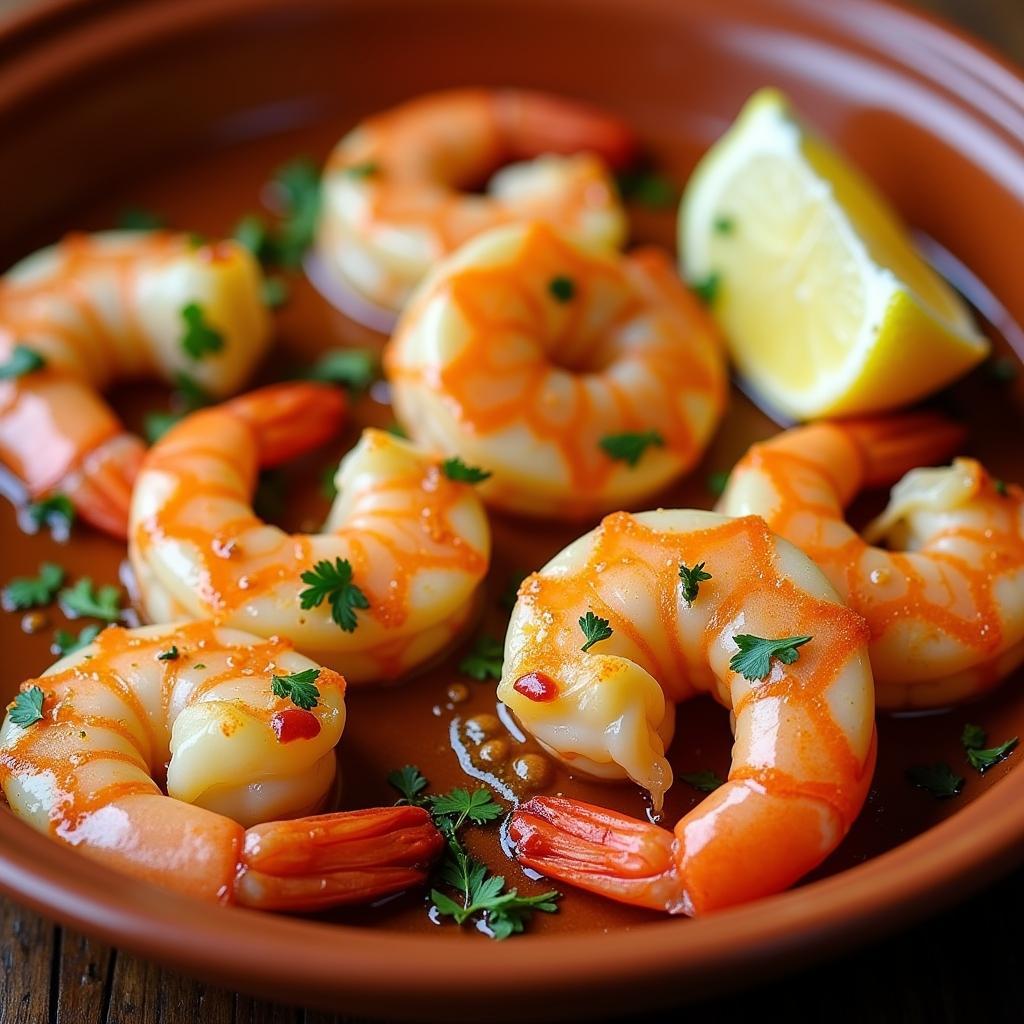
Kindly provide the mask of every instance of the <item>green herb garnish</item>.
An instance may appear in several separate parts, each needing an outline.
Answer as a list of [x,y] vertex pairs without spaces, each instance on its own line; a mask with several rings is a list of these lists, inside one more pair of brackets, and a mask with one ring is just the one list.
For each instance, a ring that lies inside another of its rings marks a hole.
[[353,572],[350,562],[346,559],[336,558],[333,566],[329,560],[321,560],[314,565],[313,569],[302,573],[300,579],[309,586],[300,593],[301,608],[308,609],[320,606],[324,600],[329,601],[333,620],[345,632],[353,632],[358,625],[356,609],[369,609],[370,604],[362,590],[352,582]]
[[730,471],[714,471],[707,477],[707,487],[710,493],[715,497],[719,497],[724,493],[729,481],[730,475]]
[[347,166],[342,171],[346,176],[358,179],[364,179],[376,175],[380,170],[380,165],[373,161],[364,161],[364,162]]
[[354,348],[349,349],[334,349],[326,352],[303,374],[306,379],[322,381],[342,386],[354,393],[364,393],[380,375],[380,365],[378,356],[370,350]]
[[682,585],[682,595],[688,606],[692,606],[693,602],[697,597],[701,583],[713,578],[711,574],[704,571],[705,563],[700,561],[691,568],[687,567],[685,563],[680,564],[678,572]]
[[21,577],[12,579],[3,590],[3,606],[12,610],[21,610],[45,606],[51,603],[65,580],[65,571],[61,566],[45,561],[39,567],[37,577]]
[[457,832],[468,819],[475,824],[482,825],[502,817],[504,809],[494,801],[489,790],[484,787],[479,787],[471,792],[463,788],[455,788],[448,793],[427,798],[432,814],[436,817],[450,816],[450,828]]
[[730,668],[751,682],[766,678],[770,671],[771,658],[775,658],[785,664],[791,664],[798,660],[799,656],[798,648],[811,641],[812,636],[796,636],[777,639],[768,639],[740,633],[732,638],[740,649],[730,660]]
[[735,222],[732,217],[725,215],[719,215],[714,218],[713,225],[713,229],[717,234],[725,236],[730,235],[735,231]]
[[287,675],[272,675],[272,691],[275,696],[284,699],[289,699],[299,708],[308,711],[317,706],[319,702],[320,692],[316,684],[319,674],[319,668],[312,668]]
[[961,735],[961,743],[965,750],[977,750],[984,747],[987,739],[987,734],[984,728],[976,724],[968,723],[964,725]]
[[492,473],[477,467],[468,465],[458,456],[454,456],[443,461],[441,465],[442,470],[447,477],[453,481],[474,484],[482,482],[491,477]]
[[555,300],[563,304],[571,301],[575,294],[576,290],[576,285],[572,278],[562,275],[558,275],[550,280],[548,287],[549,292]]
[[59,595],[60,600],[67,613],[76,616],[97,618],[109,623],[116,622],[121,616],[121,593],[118,587],[107,584],[96,589],[91,578],[83,576],[73,587],[62,590]]
[[700,280],[691,282],[691,288],[702,302],[707,306],[711,306],[714,302],[719,292],[721,283],[721,275],[717,272],[712,272]]
[[51,649],[54,653],[62,657],[71,654],[93,642],[103,628],[93,623],[82,628],[76,637],[73,633],[62,629],[55,632],[54,639]]
[[32,503],[27,506],[26,512],[29,519],[38,530],[44,525],[48,526],[53,533],[63,538],[67,536],[75,520],[76,516],[74,505],[66,495],[57,493]]
[[46,361],[41,355],[30,348],[21,344],[16,344],[7,360],[0,364],[0,380],[13,379],[38,371],[46,365]]
[[617,182],[621,194],[626,201],[656,209],[671,208],[677,204],[679,193],[678,187],[666,177],[651,171],[631,171],[618,175]]
[[606,436],[599,441],[600,446],[608,456],[613,459],[626,462],[630,467],[635,467],[649,446],[663,447],[665,443],[664,439],[659,432],[651,430],[644,432],[628,432]]
[[593,612],[588,610],[585,615],[579,618],[578,623],[584,635],[585,642],[581,647],[581,651],[586,652],[597,643],[607,639],[613,635],[613,631],[610,627],[608,619],[596,616]]
[[299,158],[279,168],[272,179],[272,188],[279,199],[283,216],[274,244],[274,261],[285,267],[297,268],[314,240],[320,205],[320,177],[318,167],[308,158]]
[[45,697],[43,690],[38,686],[32,686],[19,692],[10,708],[9,716],[12,723],[23,728],[30,726],[43,719],[42,709]]
[[491,679],[497,680],[501,679],[503,660],[503,643],[488,635],[480,635],[474,642],[471,652],[461,660],[458,667],[460,672],[480,681]]
[[181,316],[186,328],[181,338],[181,345],[185,352],[194,360],[201,360],[208,354],[220,352],[224,347],[225,343],[223,335],[208,323],[202,306],[195,302],[190,302],[181,309]]
[[175,645],[172,645],[171,647],[163,651],[157,655],[157,660],[163,661],[165,662],[178,660],[180,656],[179,648]]
[[400,769],[392,772],[387,777],[387,782],[401,794],[401,798],[398,803],[419,806],[424,802],[419,795],[428,785],[428,781],[416,766],[406,765]]
[[697,772],[685,773],[679,773],[678,777],[691,786],[701,792],[710,793],[723,785],[723,781],[715,772],[708,770],[702,770]]
[[290,296],[290,289],[288,284],[284,279],[277,277],[264,277],[261,283],[261,297],[264,305],[271,309],[277,309],[286,304]]
[[925,790],[938,799],[950,798],[958,794],[962,789],[965,779],[955,774],[947,763],[941,762],[936,763],[912,766],[906,772],[907,780],[914,786]]
[[150,209],[136,206],[131,206],[121,210],[116,219],[115,225],[118,230],[127,231],[143,231],[158,230],[165,227],[165,219]]

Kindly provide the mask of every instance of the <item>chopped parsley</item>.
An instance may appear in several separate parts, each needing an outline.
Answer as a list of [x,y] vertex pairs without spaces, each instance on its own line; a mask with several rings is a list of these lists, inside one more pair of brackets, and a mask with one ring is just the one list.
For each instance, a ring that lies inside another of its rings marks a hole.
[[672,208],[677,203],[680,191],[674,183],[664,176],[648,170],[625,172],[617,176],[617,182],[620,193],[625,200],[644,206],[656,209]]
[[799,656],[798,648],[811,641],[812,636],[797,636],[775,639],[768,639],[740,633],[732,638],[740,650],[730,660],[730,668],[750,681],[762,680],[769,675],[771,659],[775,658],[785,664],[791,664],[798,660]]
[[474,642],[471,652],[460,661],[458,668],[460,672],[480,681],[491,679],[497,680],[501,678],[503,662],[503,644],[490,635],[480,635]]
[[58,596],[66,612],[74,617],[90,617],[97,618],[109,623],[116,622],[121,616],[121,593],[118,587],[111,585],[106,585],[96,588],[91,578],[83,577],[72,587],[62,590]]
[[73,633],[62,629],[55,632],[54,639],[51,649],[53,653],[63,657],[75,652],[93,642],[99,634],[102,627],[94,624],[90,624],[82,628],[76,637]]
[[678,777],[698,791],[706,793],[710,793],[723,785],[723,781],[715,772],[708,770],[702,770],[700,771],[685,773],[680,773]]
[[350,165],[344,168],[342,173],[349,177],[360,179],[364,179],[378,174],[380,170],[380,166],[375,162],[370,160],[359,163]]
[[606,436],[599,441],[600,446],[610,458],[625,462],[631,467],[635,467],[649,446],[663,447],[665,443],[663,436],[659,432],[651,430],[644,432],[628,432]]
[[31,348],[21,344],[16,344],[7,360],[0,364],[0,380],[15,379],[40,370],[46,365],[45,359]]
[[271,182],[271,188],[279,203],[282,214],[280,226],[274,237],[274,262],[285,267],[294,268],[299,266],[306,251],[312,246],[320,207],[320,176],[318,168],[310,159],[303,157],[292,161],[277,170]]
[[717,297],[720,290],[721,280],[721,275],[717,272],[711,272],[707,276],[700,280],[691,282],[691,287],[700,300],[707,306],[711,306]]
[[993,485],[996,492],[1002,497],[1008,496],[1008,487],[1005,481],[1001,479],[994,479]]
[[324,467],[321,473],[320,484],[320,489],[323,496],[333,502],[338,493],[336,482],[335,482],[338,470],[338,463],[332,463]]
[[567,303],[572,300],[575,295],[576,289],[576,285],[572,278],[564,275],[558,275],[551,279],[548,286],[548,290],[552,297],[560,303]]
[[26,511],[28,517],[37,530],[46,524],[55,536],[66,538],[75,520],[76,516],[74,505],[66,495],[57,493],[28,505]]
[[12,723],[23,728],[30,726],[43,719],[42,711],[44,700],[44,691],[38,686],[31,686],[19,692],[10,708],[10,719]]
[[987,740],[987,734],[984,728],[978,724],[966,723],[961,734],[961,743],[965,750],[975,750],[983,748]]
[[265,306],[270,309],[278,309],[286,304],[290,296],[290,289],[288,283],[281,277],[263,277],[261,284],[261,297]]
[[327,351],[304,374],[305,378],[339,385],[356,394],[365,392],[380,375],[380,364],[378,356],[370,350],[355,348],[340,348]]
[[284,699],[290,699],[295,705],[303,710],[309,711],[319,704],[320,692],[316,684],[319,674],[319,668],[311,668],[300,672],[284,675],[272,675],[272,691],[275,696]]
[[385,428],[388,433],[395,437],[403,439],[408,439],[409,435],[402,425],[396,422],[393,422]]
[[682,585],[682,595],[688,606],[692,606],[698,595],[701,583],[713,578],[711,574],[704,571],[705,563],[700,561],[691,568],[687,567],[685,563],[680,564],[678,572]]
[[480,483],[491,477],[492,473],[477,467],[468,465],[458,456],[454,456],[443,461],[441,465],[442,471],[450,480],[472,484]]
[[9,610],[22,610],[46,606],[52,602],[63,584],[66,574],[62,567],[54,563],[44,562],[39,566],[37,576],[13,578],[3,590],[3,606]]
[[958,794],[964,785],[965,779],[955,774],[948,764],[944,762],[938,762],[933,764],[916,765],[909,768],[906,773],[907,780],[914,786],[925,790],[938,799],[950,798]]
[[966,752],[968,761],[978,772],[983,774],[992,767],[1008,757],[1018,744],[1018,737],[1014,737],[995,747],[986,748],[987,736],[986,732],[982,727],[975,724],[966,724],[961,735],[961,742]]
[[727,215],[717,215],[713,221],[713,229],[715,233],[724,236],[731,235],[735,229],[735,222],[733,218]]
[[180,655],[179,649],[175,644],[157,655],[157,660],[166,662],[171,661],[175,661],[179,659]]
[[181,345],[188,356],[194,360],[201,360],[208,354],[220,352],[225,346],[224,336],[207,322],[202,306],[196,302],[190,302],[181,309],[181,317],[186,327],[181,338]]
[[273,262],[273,244],[266,220],[259,213],[250,213],[242,217],[235,226],[232,232],[233,239],[250,252],[261,264]]
[[338,557],[333,564],[328,560],[322,560],[316,563],[312,570],[301,573],[301,580],[309,586],[299,594],[302,609],[308,609],[320,606],[324,600],[329,601],[333,620],[344,632],[353,632],[358,625],[356,610],[369,609],[370,603],[361,589],[352,582],[353,572],[350,561]]
[[613,635],[613,631],[610,627],[608,619],[596,616],[593,612],[588,610],[585,615],[580,617],[578,623],[586,641],[580,648],[584,653],[597,643],[607,639]]
[[167,226],[164,218],[152,210],[136,206],[130,206],[121,210],[116,219],[115,225],[118,230],[127,231],[145,231],[158,230]]
[[724,492],[728,484],[730,476],[730,471],[714,471],[707,477],[707,487],[710,493],[716,497],[720,497]]
[[151,446],[158,441],[176,425],[183,418],[183,414],[170,411],[156,410],[146,414],[143,423],[143,431],[148,442]]

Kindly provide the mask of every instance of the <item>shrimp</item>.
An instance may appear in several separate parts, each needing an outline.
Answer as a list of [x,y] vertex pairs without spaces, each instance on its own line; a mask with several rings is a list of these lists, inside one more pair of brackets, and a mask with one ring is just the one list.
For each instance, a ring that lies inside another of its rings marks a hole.
[[[420,884],[443,844],[426,811],[402,806],[279,819],[319,810],[332,792],[336,769],[335,747],[345,726],[344,678],[293,651],[286,641],[258,637],[201,621],[167,626],[105,629],[93,643],[60,660],[40,677],[26,682],[0,729],[0,783],[15,814],[38,830],[115,869],[204,901],[269,910],[309,910],[367,901]],[[276,694],[275,682],[299,673],[315,677],[316,704],[307,710]],[[41,699],[36,718],[17,715],[19,702],[34,695]]]
[[[0,380],[0,457],[34,497],[58,490],[68,496],[84,519],[119,538],[126,535],[131,486],[145,448],[140,440],[126,431],[98,393],[120,380],[157,375],[171,382],[184,373],[210,395],[226,395],[241,387],[266,349],[269,338],[269,317],[260,296],[260,269],[248,251],[231,241],[196,245],[188,235],[165,232],[105,232],[92,235],[75,234],[19,263],[0,279],[0,363],[12,368],[18,348],[29,350],[38,366],[34,371]],[[200,318],[209,346],[195,358],[184,344],[189,317]]]
[[[825,423],[792,429],[751,448],[733,470],[718,509],[726,514],[761,514],[771,529],[797,545],[818,564],[847,603],[867,620],[871,629],[870,653],[878,706],[888,709],[941,707],[979,695],[995,685],[1024,661],[1024,491],[994,480],[977,461],[961,457],[941,468],[914,468],[947,457],[961,439],[961,430],[931,414],[909,414],[887,420]],[[861,535],[844,522],[843,509],[863,487],[890,482],[909,470],[893,489],[888,507]]]
[[[678,279],[666,254],[649,248],[624,256],[588,252],[544,224],[534,223],[502,227],[473,240],[437,270],[403,316],[384,357],[395,409],[412,436],[432,450],[460,457],[493,473],[479,491],[493,507],[535,516],[572,520],[626,506],[652,495],[695,465],[724,411],[728,377],[721,343],[705,310]],[[615,445],[637,443],[640,450]]]
[[[329,158],[324,177],[322,212],[316,247],[326,272],[344,288],[379,308],[397,312],[433,265],[473,236],[493,226],[521,219],[540,219],[563,228],[588,247],[616,249],[626,237],[627,219],[607,169],[628,166],[639,148],[630,129],[615,117],[580,103],[540,93],[516,90],[464,89],[426,95],[368,119],[343,138]],[[509,162],[518,160],[491,178],[486,195],[469,192]]]
[[[510,831],[520,861],[550,876],[623,902],[675,913],[698,914],[772,894],[792,884],[831,853],[845,835],[865,800],[876,759],[873,692],[864,620],[844,606],[820,570],[794,546],[774,535],[757,516],[732,519],[700,510],[662,510],[635,514],[613,513],[523,583],[509,626],[498,696],[545,748],[575,771],[610,779],[629,777],[649,792],[654,813],[659,813],[673,773],[664,753],[674,733],[674,705],[706,691],[733,713],[735,740],[728,780],[669,830],[572,799],[535,797],[515,810]],[[758,668],[738,661],[738,650],[758,639],[793,642]]]
[[[396,678],[431,658],[458,636],[476,609],[476,594],[489,564],[490,536],[486,513],[470,485],[449,480],[438,463],[389,433],[369,428],[341,464],[335,478],[338,492],[322,535],[291,535],[256,518],[250,503],[257,467],[277,462],[336,431],[342,411],[340,392],[324,385],[295,382],[261,389],[186,417],[149,451],[137,480],[132,502],[129,549],[146,613],[152,621],[172,621],[181,617],[208,618],[265,636],[283,634],[318,661],[343,669],[350,684]],[[325,585],[321,604],[310,606],[304,575],[315,582],[319,573]]]

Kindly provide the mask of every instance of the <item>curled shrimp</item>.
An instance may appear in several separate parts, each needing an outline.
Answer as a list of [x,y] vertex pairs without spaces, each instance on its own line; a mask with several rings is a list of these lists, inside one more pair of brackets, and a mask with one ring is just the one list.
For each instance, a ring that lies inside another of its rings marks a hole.
[[[626,238],[626,218],[606,165],[616,168],[629,164],[638,149],[631,130],[615,117],[579,103],[541,93],[516,90],[463,89],[423,96],[366,120],[342,139],[329,159],[324,178],[323,205],[317,240],[318,253],[331,277],[372,304],[394,312],[402,308],[414,288],[435,263],[480,231],[515,220],[537,218],[558,226],[589,247],[615,248]],[[463,191],[474,188],[514,160],[489,181],[487,195]]]
[[[39,696],[38,718],[19,716],[16,701],[0,729],[0,782],[14,813],[32,826],[112,868],[202,900],[268,910],[307,910],[368,901],[421,883],[443,842],[425,810],[405,807],[327,813],[281,821],[273,818],[308,814],[322,806],[332,789],[336,768],[334,749],[345,726],[344,678],[293,651],[287,642],[195,622],[170,626],[106,629],[93,643],[59,661],[40,677],[22,684],[22,697]],[[307,711],[274,692],[274,676],[314,675],[318,702]]]
[[[957,458],[950,467],[911,469],[946,457],[960,439],[962,431],[931,414],[910,414],[885,420],[824,423],[789,430],[751,448],[733,470],[718,509],[728,514],[759,514],[773,530],[805,551],[822,569],[845,601],[868,621],[871,631],[870,654],[879,706],[887,709],[940,707],[976,696],[991,688],[1024,661],[1024,491],[997,482],[973,459]],[[844,521],[844,509],[863,487],[890,482],[909,470],[893,489],[887,509],[861,535]]]
[[[699,511],[665,510],[635,514],[613,513],[522,584],[509,627],[499,697],[545,748],[575,771],[611,779],[628,777],[649,791],[657,813],[673,775],[664,753],[673,735],[675,704],[707,691],[733,713],[735,741],[728,780],[679,821],[673,831],[571,799],[535,797],[516,810],[510,827],[519,860],[545,874],[620,901],[675,913],[696,914],[765,896],[788,887],[832,852],[849,829],[867,794],[875,759],[874,705],[865,622],[842,604],[826,579],[808,558],[753,516],[735,519]],[[764,662],[762,676],[735,662],[739,637],[799,641],[799,648]],[[698,569],[706,575],[694,593],[681,576],[681,568]],[[608,629],[585,629],[589,615]]]
[[[268,316],[260,295],[260,271],[250,252],[230,241],[196,245],[188,235],[165,232],[107,232],[91,235],[75,234],[19,263],[0,279],[0,363],[10,365],[18,345],[40,357],[43,365],[33,372],[0,380],[0,457],[34,497],[57,490],[68,496],[86,521],[118,537],[126,536],[130,491],[144,449],[141,440],[126,432],[99,394],[117,381],[151,375],[173,382],[177,374],[186,374],[211,395],[226,395],[241,387],[264,352],[269,338]],[[182,342],[188,326],[184,311],[194,306],[205,327],[216,332],[220,347],[194,359]]]
[[[369,429],[342,462],[335,478],[338,492],[322,534],[294,536],[261,521],[252,510],[251,497],[258,468],[283,461],[336,433],[345,407],[340,391],[323,385],[296,383],[266,387],[186,417],[148,452],[137,480],[131,508],[130,553],[146,614],[153,622],[205,617],[265,636],[281,634],[320,661],[343,669],[350,683],[397,678],[435,655],[457,637],[476,607],[475,597],[489,563],[490,535],[486,514],[471,486],[448,479],[438,462],[387,432]],[[327,589],[318,605],[302,598],[310,586],[303,574],[326,572]]]
[[[624,256],[586,251],[546,225],[535,223],[502,227],[472,240],[438,269],[403,316],[384,358],[395,409],[412,436],[432,450],[458,456],[494,474],[479,488],[487,503],[510,511],[554,518],[577,518],[633,504],[664,487],[696,464],[723,412],[727,388],[725,361],[717,334],[698,300],[680,283],[666,254],[649,248]],[[642,445],[639,452],[615,448],[632,437]]]

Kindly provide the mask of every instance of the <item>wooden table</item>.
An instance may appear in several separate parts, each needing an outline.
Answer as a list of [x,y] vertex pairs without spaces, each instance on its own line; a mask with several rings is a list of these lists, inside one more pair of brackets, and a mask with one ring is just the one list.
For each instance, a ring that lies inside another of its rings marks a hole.
[[[826,965],[744,993],[742,976],[736,979],[736,995],[688,1008],[687,1018],[722,1023],[762,1018],[768,1007],[772,1019],[850,1024],[932,1024],[974,1022],[990,1024],[1024,1019],[1024,946],[1019,939],[1019,924],[1024,918],[1024,869],[957,908],[911,930]],[[0,897],[0,1024],[327,1024],[344,1018],[272,1003],[212,987],[60,928]],[[989,40],[1024,65],[1024,7],[1021,0],[914,0],[920,6],[943,14]]]

